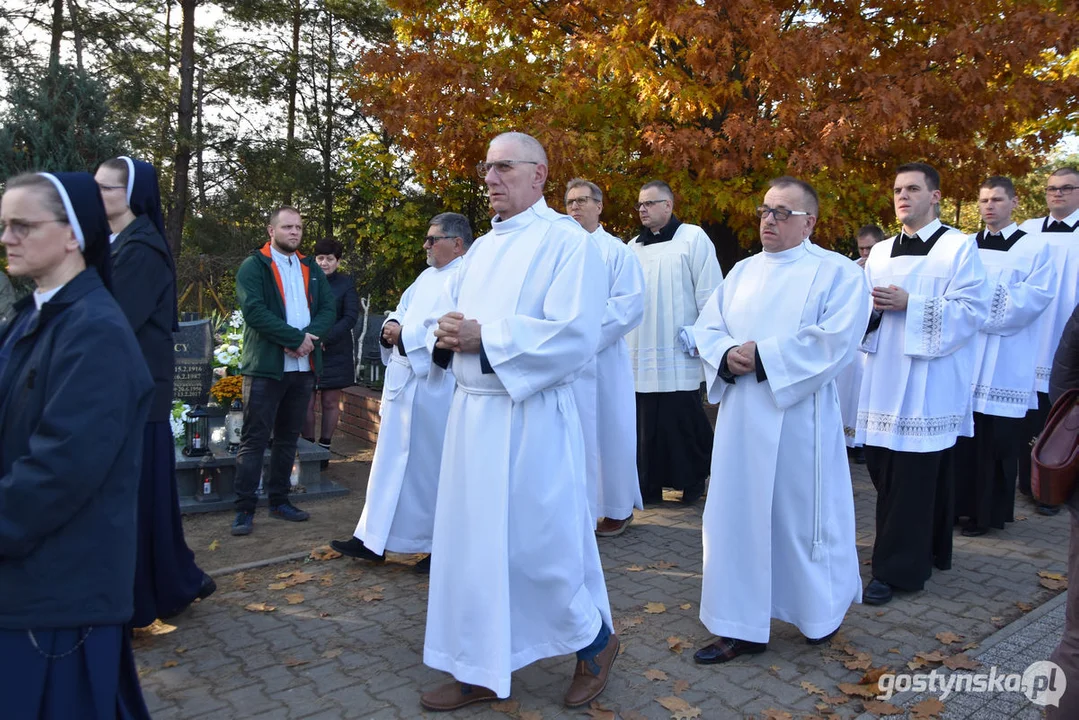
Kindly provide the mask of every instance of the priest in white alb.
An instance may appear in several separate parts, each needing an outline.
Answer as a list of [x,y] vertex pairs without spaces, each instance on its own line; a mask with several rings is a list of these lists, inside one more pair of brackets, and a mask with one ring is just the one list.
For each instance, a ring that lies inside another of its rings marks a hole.
[[450,673],[455,680],[422,694],[421,703],[427,710],[446,711],[474,703],[510,696],[512,671],[549,656],[577,653],[576,670],[563,701],[570,708],[588,704],[603,691],[618,651],[586,488],[583,433],[571,385],[580,369],[596,355],[607,296],[604,264],[594,244],[576,221],[549,208],[542,197],[548,169],[545,151],[535,139],[519,132],[496,136],[477,169],[487,186],[494,217],[491,231],[476,241],[456,279],[447,286],[446,305],[453,309],[441,317],[431,340],[439,367],[451,359],[456,383],[444,445],[436,510],[424,656],[426,665]]
[[988,319],[974,340],[976,349],[975,376],[972,384],[974,437],[958,437],[952,454],[955,477],[955,516],[968,518],[961,532],[966,537],[984,536],[991,528],[1001,529],[1013,520],[1016,468],[1019,461],[1029,463],[1029,449],[1020,440],[1020,424],[1029,409],[1038,407],[1034,387],[1036,361],[1031,351],[1037,344],[1037,321],[1052,299],[1056,278],[1044,234],[1023,232],[1011,219],[1018,200],[1012,180],[994,175],[983,182],[979,190],[978,209],[986,227],[973,236],[993,294]]
[[973,340],[987,319],[992,292],[974,242],[963,233],[942,224],[936,217],[941,195],[939,172],[925,163],[908,163],[897,168],[893,194],[896,214],[903,227],[902,233],[874,246],[865,265],[873,300],[873,312],[863,346],[867,354],[863,375],[855,440],[865,445],[866,465],[877,492],[875,537],[872,564],[873,579],[862,594],[864,603],[878,605],[891,601],[894,590],[921,591],[934,566],[942,570],[951,568],[954,501],[953,481],[947,457],[958,436],[973,434],[971,384],[973,380],[976,349]]
[[709,470],[712,430],[701,403],[700,386],[704,379],[702,365],[694,350],[680,342],[681,329],[694,324],[702,307],[723,279],[713,243],[701,227],[680,221],[673,213],[675,195],[667,183],[656,179],[641,186],[637,206],[643,231],[628,244],[641,263],[645,284],[645,309],[643,321],[626,336],[635,378],[638,436],[638,474],[644,503],[661,503],[664,486],[682,491],[681,502],[691,505],[703,495]]
[[442,213],[431,219],[423,242],[428,266],[405,291],[395,311],[383,323],[380,344],[383,364],[387,367],[381,400],[379,433],[366,490],[365,503],[352,537],[346,541],[333,540],[330,545],[342,554],[380,564],[385,561],[385,551],[410,554],[427,553],[413,568],[421,574],[429,572],[436,497],[444,434],[454,385],[452,373],[446,373],[439,383],[427,383],[432,358],[426,341],[449,279],[458,272],[463,258],[473,241],[469,220],[458,213]]
[[[1048,245],[1056,277],[1052,301],[1037,322],[1036,359],[1036,384],[1038,407],[1030,410],[1021,424],[1019,441],[1022,447],[1028,448],[1036,436],[1041,433],[1052,405],[1048,395],[1050,370],[1064,328],[1079,300],[1079,170],[1074,167],[1060,167],[1047,178],[1045,193],[1049,214],[1044,217],[1029,219],[1020,225],[1020,229],[1030,233],[1042,232]],[[1018,485],[1021,493],[1031,496],[1030,462],[1022,462],[1018,468]],[[1044,515],[1056,515],[1060,506],[1051,506],[1038,503],[1037,512]]]
[[[568,181],[565,198],[567,211],[590,235],[605,262],[608,296],[594,372],[591,377],[595,394],[595,426],[591,436],[586,424],[586,445],[591,441],[595,447],[594,476],[589,477],[589,496],[597,520],[596,536],[611,537],[622,534],[632,520],[634,508],[643,509],[636,462],[636,413],[633,374],[624,335],[642,322],[644,282],[640,262],[623,242],[606,231],[599,222],[603,207],[603,192],[597,185],[581,178]],[[583,419],[586,408],[579,407]]]
[[709,400],[719,403],[710,486],[703,517],[704,562],[700,619],[718,639],[694,654],[697,664],[714,664],[766,650],[772,617],[795,624],[810,644],[821,644],[836,633],[850,605],[860,600],[861,586],[856,546],[853,496],[835,378],[853,360],[869,316],[868,287],[862,270],[849,259],[811,244],[809,239],[818,217],[818,197],[810,184],[785,176],[772,181],[758,212],[763,252],[738,263],[706,305],[691,332],[706,371]]

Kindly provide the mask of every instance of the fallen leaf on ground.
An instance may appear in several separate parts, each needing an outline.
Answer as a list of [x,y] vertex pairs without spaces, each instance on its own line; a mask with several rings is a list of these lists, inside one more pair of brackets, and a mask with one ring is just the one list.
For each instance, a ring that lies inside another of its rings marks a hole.
[[893,654],[901,654],[901,651],[897,648],[892,648],[887,651],[887,652]]
[[1032,604],[1020,601],[1017,601],[1015,604],[1018,609],[1023,613],[1027,613],[1033,610],[1033,606]]
[[771,665],[768,669],[772,674],[777,675],[780,671],[780,667],[776,665]]
[[324,587],[328,587],[333,585],[333,573],[327,573],[320,577],[319,580],[320,585]]
[[930,698],[918,703],[911,708],[911,718],[914,720],[934,720],[944,711],[945,707],[941,701],[935,698]]
[[679,566],[675,563],[665,561],[661,561],[647,566],[652,569],[669,569],[674,568]]
[[799,686],[809,694],[816,695],[825,696],[826,692],[813,684],[807,681],[802,681]]
[[828,705],[841,705],[847,703],[849,700],[848,696],[840,695],[838,696],[825,696],[822,701]]
[[522,711],[518,716],[518,720],[543,720],[542,714],[538,711],[529,710],[527,711]]
[[990,618],[990,623],[995,627],[999,629],[1003,627],[1007,624],[1004,618],[999,616],[994,616]]
[[927,667],[930,664],[922,660],[917,658],[905,664],[911,670],[916,670]]
[[645,604],[644,612],[648,614],[658,614],[666,612],[666,607],[663,603],[655,602],[649,602]]
[[889,667],[881,666],[883,667],[870,668],[863,676],[859,682],[859,684],[868,685],[877,685],[881,676],[891,673],[892,669]]
[[248,589],[249,581],[245,573],[241,571],[233,578],[233,589],[242,591]]
[[684,640],[676,636],[669,636],[667,639],[669,649],[673,652],[680,654],[684,651]]
[[288,658],[284,661],[283,665],[287,667],[295,667],[305,665],[310,662],[306,660],[301,660],[297,658]]
[[503,701],[496,702],[489,706],[493,711],[509,714],[515,713],[519,708],[519,702],[515,700],[505,700]]
[[339,656],[343,653],[343,649],[339,648],[335,648],[326,651],[320,655],[325,659],[330,659],[335,658]]
[[1015,520],[1016,522],[1020,521],[1024,521],[1028,519],[1027,516],[1015,516]]
[[276,591],[283,590],[289,587],[288,582],[276,582],[268,585],[268,589]]
[[668,675],[663,671],[656,669],[649,669],[643,673],[644,677],[652,681],[664,681],[668,679]]
[[374,587],[358,591],[356,594],[359,599],[364,602],[368,602],[381,601],[383,598],[383,586],[374,586]]
[[294,570],[280,573],[278,573],[275,577],[279,579],[285,579],[291,577],[295,575],[297,571]]
[[969,658],[965,653],[961,653],[948,657],[943,664],[950,669],[955,670],[963,669],[972,670],[981,667],[981,663],[979,661]]
[[838,686],[839,690],[847,695],[867,699],[874,699],[879,694],[879,690],[874,684],[873,686],[850,683],[840,683]]
[[932,652],[919,652],[915,654],[915,657],[931,663],[939,663],[944,661],[948,657],[942,651],[934,651]]
[[648,720],[648,718],[640,713],[634,710],[621,710],[621,716],[622,720]]
[[1055,573],[1044,571],[1039,571],[1038,575],[1040,579],[1039,584],[1044,587],[1051,590],[1063,590],[1067,589],[1068,583],[1066,576],[1059,573]]
[[691,706],[683,699],[673,696],[665,696],[667,697],[656,698],[656,702],[672,713],[672,720],[688,720],[692,718],[697,718],[701,716],[701,712],[700,708]]
[[620,634],[625,631],[638,625],[643,622],[643,617],[637,616],[629,617],[619,618],[614,620],[614,627],[616,634]]
[[964,636],[955,634],[955,633],[949,631],[939,633],[935,636],[937,640],[946,645],[956,643],[963,639]]
[[170,668],[178,666],[178,662],[174,660],[168,660],[163,663],[163,667],[166,668]]
[[212,552],[216,551],[220,546],[220,541],[217,539],[213,539],[208,546],[208,550]]
[[690,687],[690,683],[684,679],[680,679],[675,681],[672,688],[675,695],[679,695]]
[[184,647],[179,647],[173,651],[177,654],[183,654],[188,650]]
[[277,608],[260,601],[259,603],[251,603],[244,606],[244,609],[253,612],[273,612]]
[[881,610],[882,611],[878,611],[875,613],[877,617],[882,617],[885,613],[885,611]]
[[969,642],[962,646],[961,650],[965,652],[979,647],[979,644],[976,642]]
[[690,603],[685,603],[681,605],[680,604],[680,609],[684,610],[688,610],[692,608],[692,604]]
[[867,700],[863,702],[864,710],[877,716],[887,716],[900,715],[906,713],[905,709],[885,701],[873,700]]
[[177,627],[164,622],[156,618],[149,626],[142,628],[135,628],[133,632],[135,636],[157,636],[171,633],[175,631]]
[[598,701],[593,701],[585,712],[594,720],[616,720],[616,713],[600,704]]
[[336,559],[342,557],[342,554],[327,545],[323,545],[313,549],[309,555],[310,559],[318,561],[324,561]]
[[640,572],[644,570],[644,568],[638,565],[630,565],[625,569],[629,572]]
[[762,720],[792,720],[793,716],[788,712],[779,710],[772,708],[768,708],[763,711]]
[[299,604],[304,602],[304,595],[297,593],[295,594],[288,594],[284,596],[285,600],[291,605]]
[[850,670],[867,670],[872,664],[872,657],[867,653],[862,652],[857,654],[855,657],[845,661],[843,663],[846,668]]
[[137,670],[137,674],[139,678],[144,678],[152,672],[152,668],[148,667],[139,667]]

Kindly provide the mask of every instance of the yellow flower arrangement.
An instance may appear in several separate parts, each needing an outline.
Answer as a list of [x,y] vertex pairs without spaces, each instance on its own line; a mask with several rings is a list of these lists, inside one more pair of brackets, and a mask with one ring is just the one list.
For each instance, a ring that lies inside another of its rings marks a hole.
[[232,375],[223,377],[216,381],[210,390],[210,394],[223,406],[227,407],[236,399],[242,398],[243,382],[243,377],[239,375]]

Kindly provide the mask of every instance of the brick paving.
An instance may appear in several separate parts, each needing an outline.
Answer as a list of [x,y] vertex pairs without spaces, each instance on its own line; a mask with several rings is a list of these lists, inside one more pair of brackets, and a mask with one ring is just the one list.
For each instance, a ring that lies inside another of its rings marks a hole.
[[[590,714],[601,718],[605,707],[625,720],[674,717],[658,700],[678,698],[692,709],[682,717],[720,718],[765,717],[860,716],[863,701],[841,694],[838,683],[857,683],[863,671],[847,669],[865,652],[875,667],[901,668],[919,652],[957,653],[962,644],[986,642],[987,651],[971,646],[966,653],[987,663],[1016,662],[1049,654],[1062,623],[1051,606],[1023,615],[1056,595],[1040,586],[1037,571],[1066,572],[1068,517],[1038,517],[1023,498],[1016,505],[1017,523],[980,539],[956,536],[953,570],[935,573],[922,593],[899,596],[885,607],[853,606],[839,638],[831,647],[810,647],[794,627],[775,621],[768,652],[720,666],[702,667],[692,663],[692,652],[712,638],[698,620],[701,564],[701,505],[688,508],[672,501],[640,513],[625,535],[600,542],[613,613],[624,647],[606,691]],[[566,710],[560,702],[575,664],[572,656],[546,659],[514,674],[512,703],[437,714],[423,712],[417,694],[448,678],[422,664],[427,578],[412,573],[406,557],[377,568],[349,559],[284,563],[218,577],[219,593],[174,620],[175,631],[136,639],[136,656],[147,701],[154,718],[334,718],[517,717],[521,719],[587,717],[590,712]],[[872,541],[874,492],[863,466],[853,466],[858,536],[864,583],[869,581],[868,559]],[[1041,714],[1022,698],[997,698],[1000,707],[972,706],[970,698],[951,696],[945,717],[1037,717]],[[935,638],[946,631],[963,637],[947,647]],[[908,709],[920,698],[898,697],[892,701]],[[271,613],[247,609],[258,602],[275,607]],[[663,603],[663,612],[646,613],[646,603]],[[662,671],[655,681],[644,676],[650,670]]]

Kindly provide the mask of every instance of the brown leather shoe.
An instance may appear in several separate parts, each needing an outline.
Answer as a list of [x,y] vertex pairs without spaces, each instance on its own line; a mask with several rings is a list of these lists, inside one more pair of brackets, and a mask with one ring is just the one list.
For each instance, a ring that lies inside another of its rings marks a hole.
[[579,660],[571,684],[564,697],[564,704],[570,708],[586,705],[599,696],[607,685],[611,668],[618,654],[620,643],[616,635],[611,634],[605,648],[596,656],[595,661],[599,668],[599,674],[593,674],[585,661]]
[[422,694],[420,700],[424,708],[433,711],[450,711],[476,703],[496,700],[497,696],[494,691],[481,686],[469,685],[455,681],[452,681]]
[[603,518],[597,525],[595,533],[598,537],[613,537],[623,534],[633,520],[633,516],[631,515],[623,520],[616,520],[609,518]]

